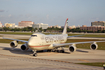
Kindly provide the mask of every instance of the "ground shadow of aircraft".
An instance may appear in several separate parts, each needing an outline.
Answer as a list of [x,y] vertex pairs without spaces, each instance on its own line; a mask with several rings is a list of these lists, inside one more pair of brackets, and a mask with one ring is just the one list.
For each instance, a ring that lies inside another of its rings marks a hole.
[[[31,49],[29,49],[26,51],[22,51],[22,50],[18,48],[14,48],[14,49],[8,47],[4,47],[0,46],[0,48],[2,48],[4,50],[10,51],[12,53],[18,54],[22,54],[29,55],[33,53]],[[38,51],[36,52],[40,53],[46,52],[51,53],[46,50],[41,50],[43,51]],[[57,53],[63,53],[59,51],[58,51],[51,51]],[[70,52],[64,52],[66,54],[70,54]],[[7,52],[7,54],[8,54],[8,53]]]
[[[16,54],[20,54],[31,55],[33,53],[31,49],[29,49],[26,51],[22,51],[22,50],[18,48],[14,48],[14,49],[8,47],[4,47],[0,46],[0,48],[4,49],[2,50],[7,50],[11,52],[12,53]],[[77,49],[76,51],[79,52],[88,53],[88,51],[85,51]],[[51,53],[46,50],[41,50],[43,51],[38,51],[36,52],[40,53],[46,52]],[[57,53],[61,53],[63,52],[57,51],[53,51],[52,52]],[[64,54],[72,54],[69,52],[64,52]],[[7,52],[7,54],[8,54],[8,53]]]
[[[11,49],[13,48],[5,47],[0,47],[1,48],[4,50],[10,51],[11,53],[18,54],[22,54],[29,55],[33,53],[31,50],[23,51],[21,49],[17,48]],[[7,54],[8,54],[8,53],[7,52]]]
[[80,52],[88,53],[88,51],[85,51],[78,49],[75,51]]

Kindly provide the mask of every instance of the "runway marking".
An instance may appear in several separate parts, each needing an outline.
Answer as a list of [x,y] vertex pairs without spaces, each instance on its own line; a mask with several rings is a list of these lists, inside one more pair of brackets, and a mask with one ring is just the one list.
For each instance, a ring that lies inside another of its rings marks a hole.
[[0,54],[1,56],[14,57],[24,58],[31,59],[43,60],[50,61],[58,62],[67,63],[72,63],[74,62],[70,62],[58,60],[52,60],[48,59],[36,58],[32,58],[28,57],[18,56],[10,55]]
[[90,62],[88,60],[78,59],[79,61]]
[[[87,67],[83,67],[83,66],[77,66],[78,64],[74,66],[74,65],[72,65],[72,64],[75,64],[71,62],[68,62],[68,61],[61,61],[61,60],[50,60],[50,59],[42,59],[42,58],[31,58],[31,57],[24,57],[24,56],[5,55],[5,54],[0,54],[0,56],[7,56],[7,57],[10,57],[10,59],[21,60],[21,61],[31,61],[27,59],[33,59],[31,62],[46,63],[46,64],[53,64],[53,65],[58,65],[62,67],[62,66],[72,67],[77,69],[78,68],[78,70],[85,69],[85,70],[101,70],[101,68],[95,67],[95,68],[89,67],[88,69]],[[69,64],[69,63],[72,63],[72,64],[69,65],[66,65],[64,64],[64,65],[62,65],[62,63],[68,63]],[[53,61],[49,63],[46,63],[46,61]],[[57,63],[56,64],[52,62],[59,62],[60,64]],[[45,60],[45,62],[42,62],[40,60]],[[18,58],[12,58],[12,57],[18,57]],[[34,61],[34,59],[37,59],[36,61]],[[82,60],[82,61],[86,61],[86,60]],[[24,60],[24,58],[27,58]],[[78,60],[81,60],[81,59],[78,59]],[[39,62],[37,60],[39,60]],[[61,62],[63,62],[61,63]],[[20,58],[20,59],[19,58]],[[22,59],[23,58],[23,59]],[[70,66],[71,65],[71,66]]]

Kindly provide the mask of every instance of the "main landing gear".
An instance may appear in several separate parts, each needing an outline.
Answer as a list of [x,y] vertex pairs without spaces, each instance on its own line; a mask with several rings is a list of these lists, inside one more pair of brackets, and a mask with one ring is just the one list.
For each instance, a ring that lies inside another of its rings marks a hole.
[[37,54],[36,50],[33,50],[34,54],[33,52],[33,56],[35,56],[36,58]]
[[60,51],[58,48],[57,48],[53,50],[54,52],[63,53],[65,52],[63,47],[62,46]]
[[60,48],[62,48],[61,52],[64,53],[65,52],[63,47]]

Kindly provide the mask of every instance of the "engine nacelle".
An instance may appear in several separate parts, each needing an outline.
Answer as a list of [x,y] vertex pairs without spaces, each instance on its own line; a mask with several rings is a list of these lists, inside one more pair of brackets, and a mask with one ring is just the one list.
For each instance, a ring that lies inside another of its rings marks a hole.
[[10,46],[14,48],[17,47],[18,43],[17,41],[12,41],[11,43],[10,41]]
[[20,47],[22,48],[20,49],[24,51],[29,49],[27,45],[28,44],[24,44]]
[[95,41],[94,43],[90,45],[90,49],[95,50],[99,47],[98,46]]
[[69,51],[71,52],[75,52],[76,51],[76,47],[75,44],[69,46]]

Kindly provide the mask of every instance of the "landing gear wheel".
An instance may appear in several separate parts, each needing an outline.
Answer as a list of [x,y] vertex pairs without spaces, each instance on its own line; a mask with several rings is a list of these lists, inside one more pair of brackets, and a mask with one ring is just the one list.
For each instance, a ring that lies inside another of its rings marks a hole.
[[37,55],[37,51],[35,50],[32,51],[34,52],[33,55],[34,56],[36,57]]
[[61,52],[64,53],[65,52],[63,47],[60,48],[62,48]]
[[32,55],[36,57],[37,55],[37,53],[35,53]]
[[53,50],[47,50],[47,52],[51,52]]
[[55,51],[56,52],[60,53],[59,49],[57,47]]
[[62,50],[61,49],[61,53],[64,53],[66,51]]

